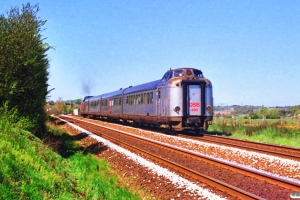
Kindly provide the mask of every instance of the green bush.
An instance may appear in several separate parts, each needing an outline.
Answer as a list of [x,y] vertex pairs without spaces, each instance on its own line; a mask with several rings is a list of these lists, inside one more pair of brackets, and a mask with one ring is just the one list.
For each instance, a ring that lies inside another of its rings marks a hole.
[[37,17],[39,9],[38,5],[32,7],[29,3],[21,7],[14,7],[5,14],[0,15],[0,45],[1,49],[0,62],[0,106],[6,102],[10,108],[17,108],[19,115],[25,117],[29,117],[31,122],[34,126],[31,131],[39,135],[45,131],[45,127],[46,115],[44,110],[44,106],[48,92],[47,90],[48,72],[49,63],[46,52],[51,48],[47,43],[45,43],[41,33],[46,22],[46,20],[42,20]]

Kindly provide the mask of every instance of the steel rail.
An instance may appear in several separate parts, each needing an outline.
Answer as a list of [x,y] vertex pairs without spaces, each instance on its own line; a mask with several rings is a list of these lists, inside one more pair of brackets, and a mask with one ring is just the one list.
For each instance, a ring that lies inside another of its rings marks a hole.
[[[180,137],[188,138],[192,139],[196,139],[200,141],[204,141],[227,146],[240,148],[242,149],[254,151],[266,154],[293,160],[298,161],[300,161],[300,149],[291,147],[276,145],[269,144],[243,140],[232,138],[228,138],[220,136],[217,136],[205,135],[202,137],[194,137],[180,134]],[[276,149],[278,150],[273,150]],[[295,153],[290,153],[293,152]]]
[[283,178],[277,177],[272,176],[261,172],[237,165],[232,164],[228,162],[226,162],[207,156],[199,154],[198,153],[187,150],[173,146],[168,144],[138,136],[122,131],[103,126],[92,122],[87,122],[83,120],[75,119],[77,120],[95,125],[95,126],[104,128],[109,130],[113,130],[126,135],[135,139],[138,139],[142,141],[147,141],[147,142],[157,146],[166,148],[167,149],[172,151],[176,151],[178,153],[183,154],[186,156],[193,157],[193,159],[201,159],[201,161],[234,171],[257,179],[269,182],[269,183],[278,185],[287,189],[290,189],[294,191],[300,191],[300,186],[298,183],[287,180]]
[[[133,146],[123,141],[114,138],[102,133],[95,128],[89,126],[85,128],[94,133],[127,149],[144,154],[151,159],[157,162],[170,167],[174,169],[174,170],[192,177],[208,185],[216,188],[232,196],[241,198],[242,199],[263,199],[263,198],[226,183],[193,170],[185,167],[176,163],[160,157],[139,148]],[[163,144],[157,144],[156,142],[148,140],[149,139],[144,140],[144,139],[140,137],[136,137],[130,134],[114,129],[97,124],[77,119],[75,120],[80,121],[83,123],[87,123],[91,125],[106,129],[111,131],[115,131],[119,133],[126,134],[126,136],[152,143],[152,144],[161,146]],[[171,148],[170,146],[166,148]]]

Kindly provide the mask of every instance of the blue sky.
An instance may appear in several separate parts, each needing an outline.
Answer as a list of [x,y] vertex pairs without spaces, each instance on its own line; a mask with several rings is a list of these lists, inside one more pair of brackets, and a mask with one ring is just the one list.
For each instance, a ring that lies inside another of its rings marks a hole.
[[0,13],[4,13],[14,6],[20,6],[29,2],[33,5],[39,3],[40,10],[37,16],[47,21],[42,34],[47,37],[46,41],[56,49],[48,52],[50,63],[49,89],[56,88],[51,93],[50,99],[54,101],[59,99],[70,100],[81,98],[87,95],[97,95],[126,87],[160,79],[169,68],[189,67],[201,69],[206,77],[212,81],[214,90],[214,105],[242,105],[287,106],[300,104],[300,1],[270,0],[246,0],[242,1],[226,0],[201,0],[197,1],[161,0],[117,1],[83,0],[53,0],[31,1],[13,0],[7,1],[1,0]]

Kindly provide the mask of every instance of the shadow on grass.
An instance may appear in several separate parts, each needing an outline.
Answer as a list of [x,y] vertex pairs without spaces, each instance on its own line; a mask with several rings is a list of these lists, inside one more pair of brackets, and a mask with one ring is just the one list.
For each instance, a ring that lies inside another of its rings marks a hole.
[[62,156],[62,157],[67,158],[73,155],[78,152],[82,152],[85,155],[90,153],[93,154],[98,154],[106,150],[107,150],[107,146],[106,146],[101,142],[95,142],[95,140],[90,140],[82,142],[78,142],[88,137],[88,134],[87,134],[83,132],[75,135],[70,135],[66,133],[64,133],[61,135],[57,136],[50,133],[42,139],[43,143],[49,147],[52,150],[56,152]]

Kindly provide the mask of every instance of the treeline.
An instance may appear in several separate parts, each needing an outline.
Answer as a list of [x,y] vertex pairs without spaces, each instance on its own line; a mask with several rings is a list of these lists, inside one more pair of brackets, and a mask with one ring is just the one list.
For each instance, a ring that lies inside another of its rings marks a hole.
[[46,107],[47,115],[52,115],[52,114],[56,115],[61,114],[72,114],[75,108],[76,109],[79,111],[80,111],[80,105],[82,101],[81,99],[71,100],[69,100],[63,101],[60,97],[56,102],[52,101],[48,101]]
[[0,106],[4,105],[9,109],[16,109],[19,117],[28,117],[33,124],[32,129],[36,135],[40,135],[44,131],[46,118],[44,107],[46,100],[48,84],[48,71],[49,63],[46,52],[51,48],[46,42],[41,33],[46,22],[37,17],[39,9],[38,5],[32,6],[29,3],[21,7],[23,8],[14,7],[5,14],[0,14]]
[[233,105],[235,106],[226,106],[226,108],[218,106],[214,107],[214,110],[217,114],[214,116],[219,117],[223,114],[217,111],[227,111],[231,109],[231,112],[226,112],[228,113],[224,115],[229,115],[226,117],[230,117],[233,115],[237,116],[239,115],[243,115],[251,118],[252,119],[260,119],[264,117],[268,119],[278,119],[282,116],[287,117],[294,117],[300,114],[300,105],[290,106],[284,107],[268,108],[264,106],[251,106],[247,105],[243,106]]
[[297,106],[282,108],[269,108],[269,109],[263,106],[260,107],[259,110],[254,111],[249,113],[248,117],[249,116],[252,119],[257,119],[265,117],[265,118],[270,119],[279,119],[281,116],[286,117],[296,117],[299,113],[300,115],[300,105],[295,105]]

